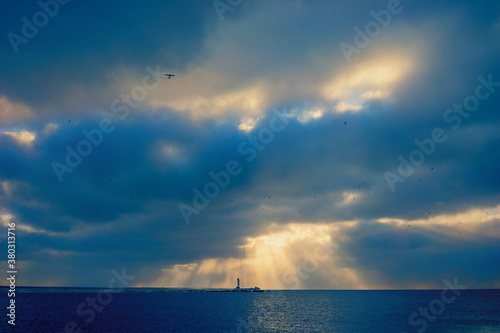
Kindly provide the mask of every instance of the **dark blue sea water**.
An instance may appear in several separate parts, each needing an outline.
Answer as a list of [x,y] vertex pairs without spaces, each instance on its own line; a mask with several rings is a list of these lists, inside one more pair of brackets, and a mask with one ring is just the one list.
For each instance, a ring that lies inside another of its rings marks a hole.
[[[193,292],[148,290],[140,292],[126,289],[110,295],[98,294],[98,290],[71,290],[46,292],[34,291],[28,292],[16,292],[16,325],[14,330],[7,322],[6,309],[8,299],[3,291],[0,300],[3,311],[0,328],[2,332],[156,332],[385,332],[477,332],[500,332],[500,290],[461,290],[458,296],[448,291],[443,302],[441,290],[419,291],[289,291],[254,293],[237,293]],[[430,308],[426,317],[419,313],[420,307],[424,310]],[[411,326],[409,318],[415,313],[413,321]]]

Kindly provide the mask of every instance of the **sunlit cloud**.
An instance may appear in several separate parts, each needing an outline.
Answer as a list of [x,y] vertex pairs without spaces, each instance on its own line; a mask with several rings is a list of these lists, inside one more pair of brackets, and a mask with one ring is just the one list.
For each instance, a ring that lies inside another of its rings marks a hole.
[[21,103],[17,103],[11,102],[6,96],[0,96],[0,124],[5,122],[18,120],[25,119],[33,115],[33,111],[27,106]]
[[13,220],[14,216],[12,214],[4,212],[5,213],[0,213],[0,221],[4,227],[7,227],[9,223],[13,222]]
[[326,107],[322,106],[312,107],[306,107],[300,106],[302,107],[294,107],[289,110],[288,111],[285,116],[291,119],[295,119],[299,122],[305,124],[313,120],[317,120],[322,118],[329,111]]
[[341,102],[336,105],[335,110],[340,113],[349,112],[355,112],[353,113],[360,111],[362,108],[362,106],[352,103]]
[[377,222],[386,223],[401,228],[415,227],[424,230],[428,230],[437,234],[451,235],[455,237],[459,236],[460,238],[473,237],[480,235],[486,235],[489,237],[500,238],[500,228],[491,228],[492,225],[500,220],[500,206],[492,206],[494,207],[472,208],[466,211],[452,214],[441,214],[435,215],[429,214],[429,218],[423,219],[409,220],[393,218],[380,218]]
[[47,136],[56,131],[59,127],[59,125],[54,123],[48,123],[45,127],[42,132],[43,135]]
[[38,228],[25,224],[21,224],[16,227],[20,230],[23,230],[29,233],[36,234],[42,234],[50,236],[57,236],[62,234],[60,233],[52,232],[44,229]]
[[292,223],[285,225],[271,224],[266,233],[260,236],[247,238],[245,243],[240,248],[244,250],[244,258],[216,258],[206,259],[195,263],[175,265],[169,268],[163,269],[163,275],[151,286],[164,287],[217,288],[230,288],[235,287],[236,278],[240,278],[244,287],[252,287],[257,286],[267,289],[294,289],[309,288],[313,285],[317,288],[366,288],[365,284],[353,268],[336,266],[337,255],[337,243],[345,239],[344,231],[356,226],[356,221],[346,221],[344,222],[311,224],[299,223]]
[[370,58],[350,67],[338,74],[331,80],[324,85],[321,90],[324,97],[328,100],[337,102],[336,110],[339,112],[354,111],[359,111],[362,107],[362,103],[367,100],[378,99],[386,99],[390,97],[392,91],[397,85],[400,82],[411,73],[415,65],[415,56],[397,52]]
[[42,234],[50,236],[57,236],[58,234],[59,233],[49,231],[41,228],[36,228],[32,226],[25,223],[17,223],[18,222],[12,214],[5,212],[1,213],[0,214],[0,221],[3,226],[7,227],[11,223],[16,223],[16,228],[16,229],[25,231],[25,232],[33,234]]
[[15,186],[16,185],[12,182],[8,181],[2,181],[0,183],[5,194],[9,196],[10,195],[11,195],[13,190]]
[[[237,258],[213,258],[187,264],[179,264],[162,270],[163,274],[150,286],[161,287],[219,288],[231,288],[235,286],[236,278],[240,278],[244,287],[258,286],[267,289],[306,289],[310,288],[339,289],[389,289],[395,287],[385,283],[379,272],[366,270],[360,271],[358,267],[346,267],[346,253],[337,253],[337,245],[350,240],[349,231],[360,227],[360,221],[341,221],[343,222],[313,224],[305,223],[290,223],[283,225],[271,223],[263,234],[253,237],[248,237],[240,247],[244,252],[244,256]],[[390,224],[397,229],[403,229],[416,234],[423,234],[431,238],[434,232],[436,240],[443,234],[453,239],[472,239],[478,233],[484,237],[500,238],[500,230],[494,222],[500,218],[500,206],[485,208],[476,208],[456,214],[442,214],[425,219],[411,220],[385,218],[377,219],[378,223]],[[410,281],[400,285],[420,289],[426,289],[436,287],[431,283]],[[354,192],[343,192],[343,196],[348,205],[363,194]]]
[[336,204],[340,207],[343,206],[355,205],[357,200],[359,202],[362,198],[364,193],[360,192],[353,192],[343,191],[340,197],[340,201]]
[[322,117],[324,113],[324,110],[320,109],[315,109],[311,110],[308,110],[301,113],[297,118],[299,122],[304,123],[314,119],[318,119]]
[[155,159],[169,164],[173,163],[177,164],[178,163],[184,163],[188,160],[186,148],[179,144],[172,142],[159,141],[153,144],[151,151],[151,156]]
[[200,118],[215,117],[228,114],[247,116],[254,116],[259,114],[267,107],[266,98],[266,85],[261,83],[247,83],[239,87],[235,87],[229,83],[225,74],[220,70],[199,67],[191,71],[186,74],[164,84],[152,92],[152,97],[148,103],[153,109],[164,108],[168,108],[180,112],[187,113],[194,118],[198,119]]
[[[143,20],[148,26],[137,30],[148,33],[131,36],[131,44],[97,29],[87,31],[100,41],[90,46],[95,53],[76,56],[55,38],[50,53],[26,58],[25,65],[15,68],[6,67],[0,80],[0,222],[15,221],[24,237],[26,255],[41,254],[27,274],[31,284],[107,284],[108,275],[97,274],[97,265],[139,268],[137,283],[144,286],[234,288],[236,277],[242,280],[242,286],[262,289],[436,287],[444,272],[470,273],[477,286],[492,286],[499,270],[494,265],[500,237],[498,206],[469,208],[473,201],[498,202],[498,88],[496,85],[481,90],[492,95],[480,101],[480,110],[467,117],[459,131],[451,132],[442,112],[474,92],[479,74],[499,82],[500,20],[473,3],[406,9],[347,62],[338,44],[344,41],[353,42],[353,25],[371,20],[369,4],[345,1],[301,1],[255,2],[251,6],[241,5],[220,23],[210,2],[191,13],[182,1],[167,1],[156,4],[167,10],[153,12],[183,11],[185,26],[174,20]],[[450,139],[438,146],[404,183],[398,184],[398,196],[386,186],[382,172],[398,168],[398,155],[405,157],[427,140],[434,127],[442,127]],[[288,125],[261,151],[256,141],[242,146],[242,136],[266,125],[273,108],[283,109]],[[116,112],[116,102],[144,85],[145,67],[161,69],[155,79],[150,77],[145,99],[128,104],[130,111],[126,119]],[[234,158],[243,171],[213,198],[199,196],[217,174],[223,184],[225,166]],[[78,153],[85,147],[80,141],[100,142],[96,131],[103,117],[112,119],[117,131],[103,135],[102,144],[93,144],[92,154],[79,160],[66,146]],[[97,262],[72,259],[70,250],[110,254]],[[185,226],[178,208],[180,203],[200,206]],[[51,164],[56,161],[73,169],[64,173],[64,184],[59,184]],[[58,277],[62,267],[69,267],[60,280],[41,278],[39,272]],[[138,12],[135,6],[123,6],[126,13]],[[45,262],[44,257],[57,257],[59,261]],[[457,262],[445,261],[456,252]],[[170,81],[162,72],[175,73]],[[476,14],[485,22],[475,25]],[[92,141],[83,130],[95,133]],[[476,270],[478,260],[485,269]],[[100,54],[102,62],[91,55]]]
[[382,99],[387,98],[389,94],[385,91],[381,89],[377,89],[379,90],[367,91],[360,96],[360,98],[367,100],[371,100]]
[[63,256],[78,255],[78,252],[72,251],[67,251],[50,248],[46,248],[48,249],[44,249],[41,251],[42,253],[54,256]]
[[260,116],[250,117],[244,117],[238,127],[241,130],[245,132],[250,132],[256,126],[258,122],[262,117],[261,114]]
[[24,145],[30,147],[32,146],[32,144],[36,137],[36,133],[27,131],[28,130],[22,130],[18,132],[4,132],[2,133],[11,137],[17,142],[22,145]]
[[179,156],[180,152],[180,148],[170,143],[168,144],[166,144],[161,147],[162,150],[161,151],[164,155],[170,158],[176,158]]

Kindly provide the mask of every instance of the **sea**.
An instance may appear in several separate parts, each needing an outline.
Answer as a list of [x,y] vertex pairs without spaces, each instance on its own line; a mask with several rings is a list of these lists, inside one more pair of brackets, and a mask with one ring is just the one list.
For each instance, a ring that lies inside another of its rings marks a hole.
[[205,291],[152,288],[138,288],[107,290],[84,288],[17,288],[15,298],[15,326],[8,323],[11,310],[7,309],[11,298],[7,297],[7,288],[1,288],[0,303],[4,313],[0,322],[0,332],[41,332],[45,333],[90,332],[287,332],[368,332],[372,333],[449,332],[500,332],[500,290],[379,290],[361,291],[339,290],[316,290],[249,292],[209,292]]

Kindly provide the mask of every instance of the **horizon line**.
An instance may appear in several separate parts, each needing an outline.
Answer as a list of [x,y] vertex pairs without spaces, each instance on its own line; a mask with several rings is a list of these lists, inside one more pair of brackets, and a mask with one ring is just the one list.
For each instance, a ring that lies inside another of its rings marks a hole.
[[[202,288],[178,287],[124,287],[118,288],[96,287],[91,287],[61,286],[16,286],[16,289],[26,288],[42,288],[79,289],[88,289],[111,290],[136,289],[164,289],[187,290],[200,290],[198,291],[207,290],[232,290],[237,288],[216,288],[212,287]],[[444,288],[433,288],[429,289],[260,289],[263,291],[424,291],[441,290]],[[468,288],[462,290],[500,290],[500,288]],[[9,289],[9,286],[0,285],[0,288],[4,288]]]

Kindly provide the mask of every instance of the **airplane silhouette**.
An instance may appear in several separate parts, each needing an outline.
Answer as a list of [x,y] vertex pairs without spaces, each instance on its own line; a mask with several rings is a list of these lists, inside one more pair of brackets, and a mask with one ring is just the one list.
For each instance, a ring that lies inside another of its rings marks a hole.
[[171,77],[176,76],[172,74],[163,74],[169,78],[167,79],[171,79]]

